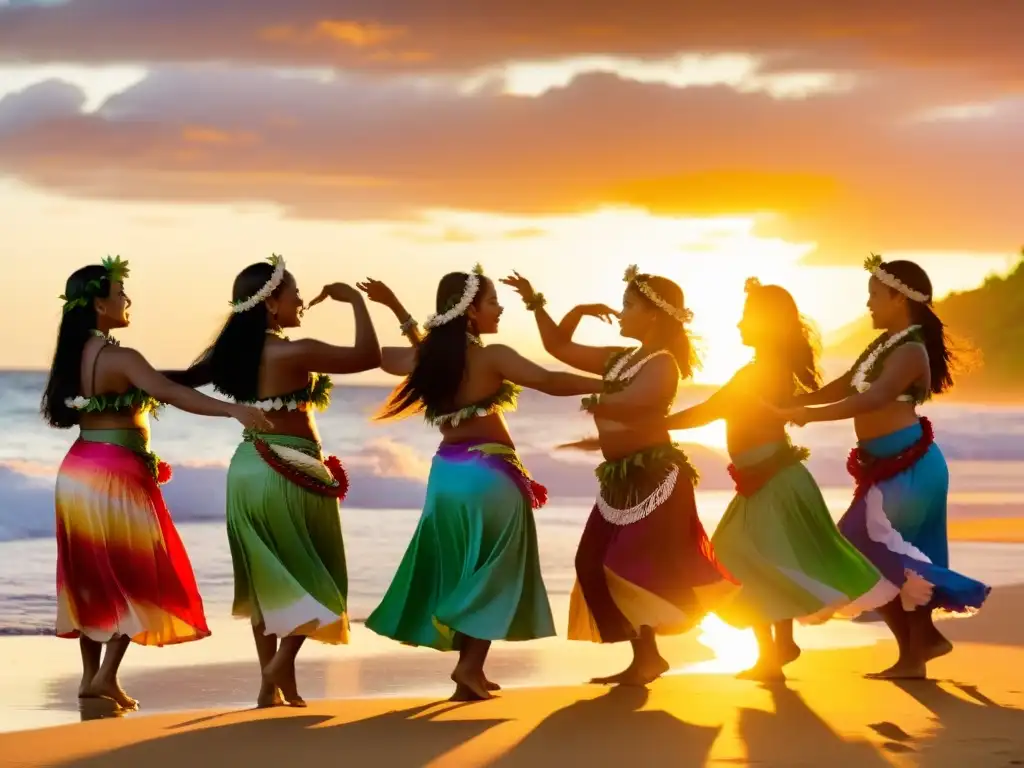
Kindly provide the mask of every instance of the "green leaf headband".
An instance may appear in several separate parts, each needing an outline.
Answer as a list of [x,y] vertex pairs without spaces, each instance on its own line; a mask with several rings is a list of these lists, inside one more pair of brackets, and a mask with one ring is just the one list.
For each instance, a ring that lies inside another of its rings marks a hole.
[[[67,313],[75,308],[88,306],[91,301],[99,295],[102,289],[102,279],[94,279],[87,282],[81,294],[73,296],[60,295],[58,298],[64,302],[63,313]],[[130,273],[128,262],[123,260],[119,255],[113,257],[107,256],[101,260],[101,265],[106,271],[106,278],[110,283],[119,282],[123,283]]]

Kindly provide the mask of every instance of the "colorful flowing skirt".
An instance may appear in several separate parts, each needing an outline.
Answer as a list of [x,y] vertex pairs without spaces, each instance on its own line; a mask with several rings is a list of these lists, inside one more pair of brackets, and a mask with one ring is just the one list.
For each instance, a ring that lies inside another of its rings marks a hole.
[[814,480],[803,464],[808,452],[784,441],[757,448],[736,456],[730,469],[738,489],[712,538],[716,554],[727,569],[742,585],[735,597],[715,611],[720,618],[739,628],[768,624],[795,618],[806,624],[822,623],[832,617],[850,618],[888,603],[899,594],[899,588],[885,578],[839,531]]
[[904,608],[909,610],[922,605],[954,614],[970,614],[982,606],[991,587],[949,569],[947,522],[948,467],[939,447],[933,442],[930,423],[923,419],[919,424],[861,443],[851,456],[850,469],[859,479],[854,501],[839,523],[840,530],[881,572],[887,579],[902,588],[901,597]]
[[544,502],[546,491],[531,480],[511,447],[495,443],[469,442],[441,445],[432,462],[424,508],[418,526],[382,602],[368,618],[365,625],[378,634],[403,643],[445,651],[459,649],[459,636],[485,640],[523,641],[555,635],[554,624],[541,571],[533,510]]
[[337,492],[320,492],[330,485],[331,474],[324,465],[319,445],[312,441],[292,436],[270,434],[244,440],[235,451],[227,475],[227,528],[234,573],[233,616],[249,618],[254,626],[264,625],[266,635],[304,635],[325,643],[346,643],[350,632],[347,611],[347,571]]
[[576,582],[571,596],[568,635],[570,639],[606,643],[635,639],[644,625],[661,634],[685,633],[736,591],[737,585],[716,559],[714,550],[697,515],[694,492],[696,473],[682,451],[672,444],[645,449],[621,460],[602,464],[597,471],[601,486],[600,496],[588,519],[576,554]]
[[149,450],[147,432],[135,429],[104,430],[83,430],[61,465],[56,482],[57,598],[56,635],[66,638],[86,637],[101,643],[123,635],[142,645],[162,646],[202,639],[210,634],[191,565],[157,484],[157,460]]

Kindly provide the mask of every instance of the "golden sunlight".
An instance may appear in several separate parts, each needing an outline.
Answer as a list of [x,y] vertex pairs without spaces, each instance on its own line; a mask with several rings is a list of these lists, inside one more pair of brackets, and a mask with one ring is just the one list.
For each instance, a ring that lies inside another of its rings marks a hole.
[[759,654],[756,638],[751,630],[739,630],[730,626],[713,614],[708,614],[699,625],[700,634],[697,639],[700,643],[714,652],[714,659],[689,665],[679,670],[674,670],[669,674],[734,674],[751,667],[757,662]]

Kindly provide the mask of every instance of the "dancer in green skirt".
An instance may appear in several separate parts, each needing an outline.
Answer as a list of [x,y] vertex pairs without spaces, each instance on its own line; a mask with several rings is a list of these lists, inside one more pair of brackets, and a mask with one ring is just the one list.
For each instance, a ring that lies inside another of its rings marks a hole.
[[179,379],[195,387],[212,381],[217,390],[238,402],[254,405],[272,416],[275,434],[246,432],[230,463],[227,484],[227,526],[235,578],[234,616],[250,618],[262,675],[258,706],[306,705],[296,688],[295,657],[307,637],[332,644],[348,641],[347,574],[338,503],[347,489],[347,478],[336,457],[323,458],[313,412],[329,405],[331,382],[325,373],[354,373],[378,368],[382,356],[362,293],[340,282],[326,286],[308,307],[329,299],[352,305],[355,316],[355,344],[347,348],[309,339],[290,342],[282,331],[300,326],[304,305],[295,280],[279,255],[264,263],[252,264],[235,278],[231,316],[210,349]]
[[547,491],[533,480],[519,461],[502,412],[514,408],[520,386],[559,396],[597,393],[603,385],[600,379],[544,370],[505,345],[483,345],[480,335],[496,333],[502,312],[493,283],[476,269],[473,273],[450,273],[440,281],[436,300],[437,314],[426,321],[427,334],[421,340],[407,312],[383,283],[368,281],[361,285],[372,299],[392,308],[415,348],[383,350],[383,369],[406,377],[378,417],[385,420],[421,412],[443,435],[432,464],[424,507],[417,529],[383,600],[365,623],[373,631],[406,644],[460,652],[452,677],[457,686],[453,700],[486,700],[497,687],[486,678],[483,668],[492,640],[522,641],[555,635],[554,624],[540,568],[533,510],[544,504]]
[[762,402],[787,403],[798,393],[816,390],[821,383],[813,331],[801,316],[791,295],[782,287],[747,281],[747,299],[739,328],[744,344],[753,348],[756,357],[704,403],[669,416],[665,423],[671,430],[695,428],[725,418],[728,448],[733,462],[728,468],[738,491],[711,540],[719,560],[742,585],[735,597],[715,611],[736,628],[753,627],[759,643],[759,662],[739,675],[744,679],[767,680],[784,678],[783,667],[801,654],[793,638],[793,618],[808,624],[823,622],[834,616],[849,618],[889,603],[899,592],[837,529],[816,483],[803,464],[809,452],[790,443],[784,421]]

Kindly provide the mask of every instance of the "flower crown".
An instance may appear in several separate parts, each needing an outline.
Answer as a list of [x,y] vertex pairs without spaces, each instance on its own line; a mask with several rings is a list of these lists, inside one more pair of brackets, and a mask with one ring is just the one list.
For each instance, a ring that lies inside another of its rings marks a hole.
[[230,303],[232,313],[240,313],[249,311],[265,301],[277,290],[283,280],[286,267],[284,257],[273,253],[267,260],[275,268],[268,281],[254,294],[248,298]]
[[467,278],[464,290],[459,300],[445,312],[430,315],[423,324],[426,329],[435,328],[446,324],[465,314],[475,299],[481,287],[481,278],[483,274],[483,267],[478,263],[469,274]]
[[911,288],[890,273],[883,269],[883,257],[873,253],[864,261],[864,268],[882,283],[891,289],[900,293],[910,300],[920,303],[927,304],[932,299],[929,295],[922,293]]
[[666,301],[643,280],[639,279],[639,271],[637,265],[632,265],[625,271],[624,281],[634,286],[659,309],[681,324],[690,323],[694,317],[692,311],[686,308],[677,308]]
[[[78,307],[86,307],[93,299],[97,297],[102,289],[102,279],[97,278],[87,282],[81,293],[73,296],[60,295],[58,298],[64,301],[63,312],[66,313]],[[101,259],[101,265],[106,271],[105,277],[109,283],[122,282],[128,277],[130,272],[127,261],[121,260],[120,256],[108,257]]]

